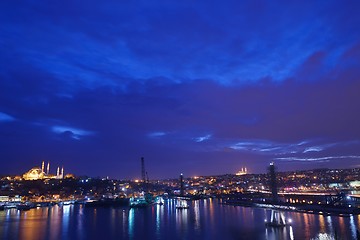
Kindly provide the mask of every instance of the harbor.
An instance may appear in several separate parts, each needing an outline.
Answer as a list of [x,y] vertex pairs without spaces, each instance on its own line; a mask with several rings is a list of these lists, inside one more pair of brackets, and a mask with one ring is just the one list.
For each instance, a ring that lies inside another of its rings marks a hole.
[[56,205],[45,207],[39,207],[24,211],[9,209],[0,212],[0,238],[5,239],[24,239],[28,240],[37,239],[134,239],[244,239],[325,239],[333,239],[337,236],[342,239],[356,239],[357,230],[360,226],[360,215],[351,215],[344,217],[336,215],[313,214],[297,212],[284,212],[284,218],[293,220],[291,224],[281,228],[266,227],[265,220],[271,218],[271,210],[262,208],[252,208],[239,206],[223,205],[221,199],[209,199],[187,201],[189,208],[181,210],[176,208],[177,203],[176,199],[165,199],[163,205],[153,204],[145,208],[113,207],[87,207],[82,204]]

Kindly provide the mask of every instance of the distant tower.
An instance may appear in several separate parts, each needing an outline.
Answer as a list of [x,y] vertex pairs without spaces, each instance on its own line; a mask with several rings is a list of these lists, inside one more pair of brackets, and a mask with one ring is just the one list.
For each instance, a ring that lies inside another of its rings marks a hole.
[[183,177],[183,173],[181,173],[180,176],[180,196],[184,196],[184,186]]
[[145,168],[144,160],[144,157],[142,157],[141,160],[141,172],[142,180],[145,184],[146,181]]
[[275,167],[274,162],[271,162],[269,167],[270,181],[270,187],[272,194],[273,202],[278,202],[278,198],[277,185],[276,175],[275,171]]
[[57,177],[55,178],[59,179],[60,173],[60,168],[58,166],[57,171],[57,176],[56,174]]
[[61,172],[61,179],[65,178],[64,177],[64,167],[62,167]]
[[41,170],[43,174],[44,172],[44,161],[42,161],[42,165]]
[[50,166],[50,162],[48,162],[47,167],[47,176],[49,174]]

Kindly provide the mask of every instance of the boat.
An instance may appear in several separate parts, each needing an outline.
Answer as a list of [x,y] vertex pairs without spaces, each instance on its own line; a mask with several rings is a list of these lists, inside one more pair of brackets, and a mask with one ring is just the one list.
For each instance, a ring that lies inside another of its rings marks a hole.
[[64,206],[73,204],[76,202],[74,200],[70,200],[68,201],[61,201],[57,203],[59,207],[60,206]]
[[189,209],[189,205],[188,205],[186,200],[182,199],[179,199],[177,200],[176,209],[181,209],[179,210],[184,209]]
[[4,206],[6,210],[7,209],[16,208],[18,204],[22,203],[20,202],[6,202]]
[[283,213],[276,210],[272,210],[271,213],[271,217],[270,221],[265,220],[265,225],[269,227],[274,227],[279,228],[284,227],[291,224],[291,218],[290,220],[289,218],[287,222]]
[[30,204],[26,203],[22,203],[20,204],[19,204],[16,206],[17,210],[27,211],[31,209],[32,207]]
[[156,203],[159,205],[164,205],[164,201],[163,197],[159,196],[158,198],[157,196]]
[[128,206],[129,204],[129,199],[127,198],[102,198],[98,200],[89,200],[84,202],[84,206],[87,207],[115,207]]
[[144,208],[148,206],[153,205],[155,202],[152,194],[150,193],[143,193],[138,197],[131,197],[129,202],[130,208]]
[[297,207],[298,210],[313,213],[321,213],[336,214],[340,215],[341,214],[352,214],[356,215],[360,214],[360,208],[353,206],[336,205],[324,204],[317,204],[319,205],[314,204],[310,204],[300,205],[300,203]]
[[132,197],[131,199],[130,197],[130,208],[143,208],[148,206],[151,204],[147,201],[146,201],[145,197],[135,197],[137,198]]
[[55,205],[55,203],[53,202],[37,202],[35,206],[38,207],[50,207]]

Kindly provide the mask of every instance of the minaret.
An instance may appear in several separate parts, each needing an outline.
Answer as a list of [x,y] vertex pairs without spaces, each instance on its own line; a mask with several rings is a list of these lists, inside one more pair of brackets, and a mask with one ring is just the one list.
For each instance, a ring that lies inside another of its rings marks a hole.
[[50,162],[48,162],[47,167],[47,176],[49,174],[50,166]]
[[59,179],[60,173],[60,168],[58,166],[57,171],[57,176],[56,174],[57,177],[55,178]]
[[42,161],[42,163],[41,170],[43,174],[44,172],[44,161]]
[[180,196],[184,196],[184,186],[183,177],[183,173],[181,173],[180,178]]
[[64,176],[64,168],[62,166],[61,173],[61,177],[63,180]]

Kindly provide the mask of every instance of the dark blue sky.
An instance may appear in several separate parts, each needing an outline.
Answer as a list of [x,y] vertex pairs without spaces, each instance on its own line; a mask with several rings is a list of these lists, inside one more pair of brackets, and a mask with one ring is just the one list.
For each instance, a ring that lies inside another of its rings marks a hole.
[[50,2],[38,1],[5,1],[0,2],[0,143],[1,175],[22,173],[44,160],[51,162],[51,166],[63,165],[66,171],[77,175],[106,176],[117,178],[140,178],[140,157],[144,156],[150,178],[177,177],[181,171],[187,176],[233,173],[245,166],[253,173],[264,172],[269,162],[275,161],[281,171],[322,167],[339,168],[360,167],[360,1],[354,1],[177,1],[65,1]]

